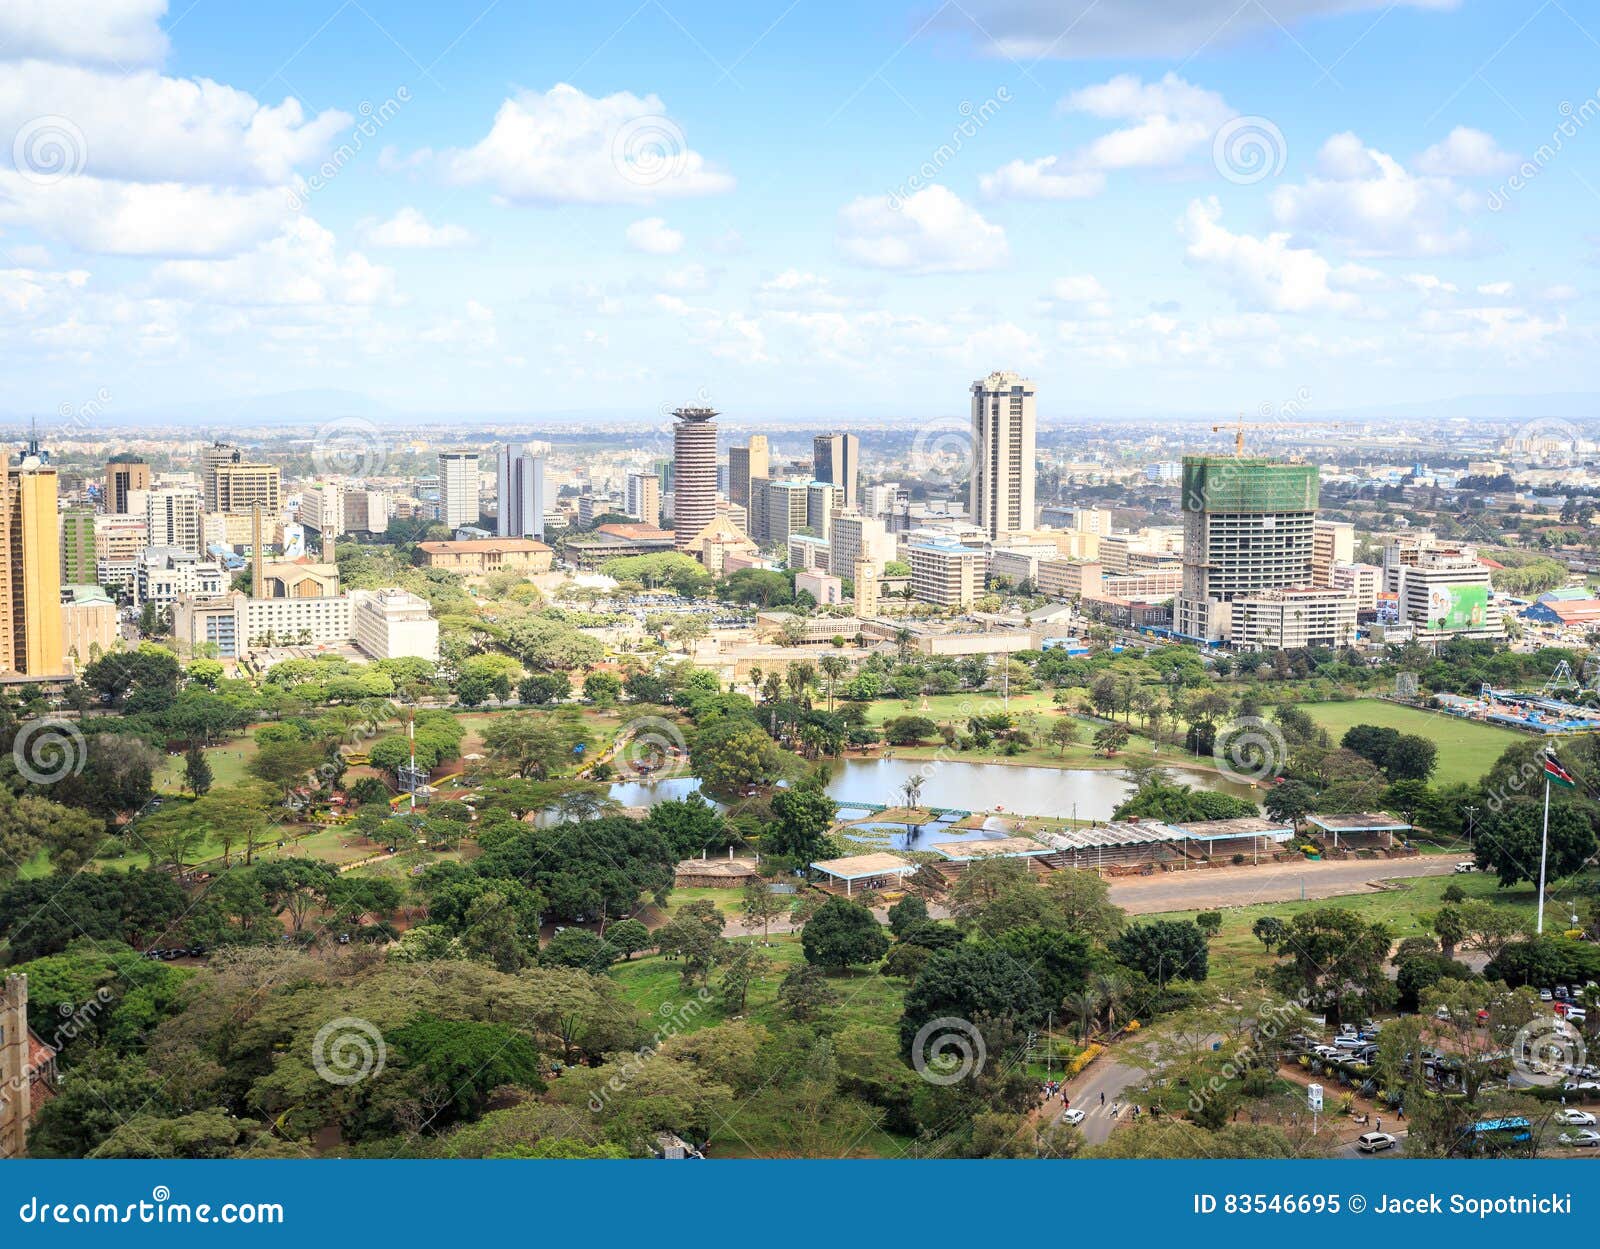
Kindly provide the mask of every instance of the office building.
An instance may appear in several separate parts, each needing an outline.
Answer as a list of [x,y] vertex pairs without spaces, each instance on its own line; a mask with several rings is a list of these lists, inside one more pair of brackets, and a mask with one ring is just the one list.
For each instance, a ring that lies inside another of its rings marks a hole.
[[449,450],[439,453],[439,520],[453,531],[463,526],[476,524],[480,515],[479,488],[479,457],[477,451]]
[[60,526],[57,471],[31,458],[8,468],[5,478],[5,522],[0,537],[0,564],[6,582],[0,600],[4,628],[0,630],[0,671],[31,676],[56,676],[65,673],[61,592]]
[[894,558],[895,544],[881,520],[847,508],[833,518],[829,540],[830,560],[829,571],[840,578],[853,576],[856,565],[866,559],[880,573],[889,559]]
[[553,561],[553,549],[539,540],[521,538],[489,538],[468,540],[424,541],[417,546],[424,567],[448,569],[466,575],[483,575],[504,570],[532,573],[549,572]]
[[969,491],[969,516],[992,540],[1019,529],[1034,527],[1036,410],[1034,385],[1013,372],[995,372],[971,385],[973,460]]
[[816,480],[834,485],[842,489],[844,506],[855,506],[859,496],[859,466],[860,444],[858,435],[846,433],[831,433],[816,436],[813,441],[812,477]]
[[152,489],[145,495],[145,512],[147,531],[147,542],[150,547],[183,549],[198,556],[204,551],[202,522],[203,497],[195,487],[180,486]]
[[277,465],[243,461],[235,451],[235,458],[214,465],[203,480],[203,490],[208,511],[240,515],[249,514],[259,506],[267,515],[276,516],[282,505],[281,473]]
[[1315,520],[1313,528],[1313,557],[1312,584],[1321,587],[1332,586],[1331,575],[1334,564],[1350,564],[1354,562],[1355,546],[1355,528],[1352,523],[1321,520]]
[[64,585],[96,585],[96,515],[91,507],[67,507],[60,512],[61,538],[61,576]]
[[340,483],[319,482],[306,485],[301,492],[297,516],[300,524],[318,533],[323,538],[323,551],[332,557],[332,542],[343,534],[345,513],[344,488]]
[[219,561],[202,558],[191,551],[179,547],[157,546],[144,551],[136,561],[132,589],[133,606],[140,607],[149,602],[161,607],[171,606],[183,595],[219,595],[226,589],[229,578]]
[[1347,592],[1355,599],[1358,611],[1372,611],[1376,609],[1378,596],[1383,584],[1383,570],[1377,565],[1354,563],[1335,563],[1330,570],[1330,587]]
[[1099,561],[1066,558],[1042,560],[1037,565],[1037,581],[1039,592],[1050,596],[1075,600],[1088,596],[1102,596],[1105,576],[1104,566]]
[[377,660],[410,657],[437,660],[439,627],[426,600],[403,589],[352,592],[352,637],[357,646],[368,655]]
[[628,514],[643,523],[653,526],[660,524],[661,500],[659,477],[652,473],[629,473],[626,485],[625,510]]
[[1417,553],[1416,563],[1399,566],[1397,594],[1400,623],[1413,625],[1418,642],[1440,642],[1453,637],[1496,638],[1503,636],[1504,626],[1500,609],[1493,596],[1489,569],[1470,551],[1425,548]]
[[767,438],[762,435],[752,435],[745,446],[730,447],[728,465],[727,496],[730,502],[749,508],[752,478],[769,478],[769,452]]
[[1231,640],[1231,604],[1237,599],[1276,589],[1300,589],[1312,586],[1314,523],[1318,500],[1319,474],[1314,465],[1275,462],[1258,458],[1218,456],[1185,456],[1181,504],[1183,512],[1183,589],[1176,602],[1173,627],[1182,635],[1214,642]]
[[909,544],[907,554],[911,569],[911,589],[915,599],[944,608],[963,609],[970,607],[982,587],[984,568],[984,554],[982,550],[947,541],[928,541]]
[[795,594],[809,593],[817,605],[822,606],[836,605],[843,603],[842,580],[823,571],[802,571],[795,574]]
[[202,447],[199,454],[200,480],[206,511],[219,511],[216,483],[215,472],[220,466],[238,461],[241,457],[238,448],[217,439],[210,446]]
[[519,446],[509,444],[497,449],[497,503],[496,534],[501,537],[544,539],[546,506],[545,457],[527,444]]
[[135,505],[136,501],[129,497],[133,494],[141,494],[150,489],[152,477],[149,465],[139,461],[114,461],[107,464],[105,473],[104,506],[107,513],[117,515],[142,512],[143,508]]
[[1356,638],[1357,606],[1355,596],[1341,590],[1312,587],[1298,589],[1274,589],[1237,598],[1231,605],[1231,643],[1240,650],[1292,649],[1314,647],[1348,647]]
[[799,479],[770,480],[754,478],[752,485],[754,508],[752,523],[759,527],[750,536],[763,546],[785,548],[791,535],[807,528],[810,499],[810,483]]
[[681,550],[715,519],[717,496],[717,412],[709,408],[680,408],[675,410],[673,473],[673,519],[676,549]]
[[844,492],[841,486],[829,482],[813,481],[807,484],[807,515],[806,526],[815,535],[826,541],[830,537],[833,519],[844,505]]
[[379,490],[345,487],[343,499],[343,528],[346,533],[384,533],[387,529],[391,519],[390,498],[384,491]]

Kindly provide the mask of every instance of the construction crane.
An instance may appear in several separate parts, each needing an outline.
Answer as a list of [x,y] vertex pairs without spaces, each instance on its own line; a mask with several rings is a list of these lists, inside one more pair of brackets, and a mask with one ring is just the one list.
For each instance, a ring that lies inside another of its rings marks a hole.
[[[1243,458],[1246,423],[1245,414],[1241,412],[1233,425],[1215,425],[1211,427],[1212,432],[1225,432],[1231,429],[1234,431],[1236,457]],[[1339,423],[1319,421],[1315,422],[1268,422],[1271,429],[1307,428],[1336,429],[1340,427]]]

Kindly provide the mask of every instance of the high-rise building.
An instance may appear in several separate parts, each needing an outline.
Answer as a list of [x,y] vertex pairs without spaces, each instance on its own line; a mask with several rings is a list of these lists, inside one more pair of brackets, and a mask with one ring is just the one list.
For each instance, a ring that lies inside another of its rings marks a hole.
[[716,410],[708,408],[680,408],[675,410],[673,473],[673,518],[676,548],[681,550],[716,518],[717,442]]
[[546,494],[545,485],[545,458],[527,445],[518,446],[507,444],[497,450],[497,505],[496,532],[499,537],[543,538],[545,531]]
[[331,558],[333,541],[344,534],[345,507],[344,503],[345,493],[342,484],[331,482],[318,482],[302,487],[297,517],[300,523],[310,529],[316,530],[323,540],[323,552]]
[[813,476],[815,480],[832,484],[841,488],[845,506],[854,506],[858,500],[859,476],[859,437],[848,433],[831,433],[815,436],[813,443]]
[[1268,590],[1308,588],[1313,584],[1314,525],[1319,493],[1319,475],[1315,465],[1276,462],[1260,458],[1220,456],[1186,456],[1183,461],[1183,588],[1175,603],[1174,623],[1177,633],[1214,642],[1232,639],[1231,603]]
[[479,468],[478,452],[463,450],[448,450],[439,453],[439,483],[440,521],[452,530],[477,523],[480,513],[478,472]]
[[996,372],[971,384],[973,461],[969,492],[969,507],[972,523],[985,531],[991,539],[1034,525],[1036,412],[1034,384],[1011,372]]
[[834,517],[829,537],[830,559],[829,572],[838,577],[853,576],[858,563],[864,560],[879,572],[894,554],[894,543],[887,533],[882,521],[848,508]]
[[381,490],[352,488],[347,488],[344,493],[344,532],[371,533],[380,533],[385,531],[389,525],[391,513],[389,496]]
[[206,510],[211,511],[227,510],[219,507],[215,474],[217,468],[225,464],[237,462],[242,458],[238,449],[217,439],[210,445],[202,448],[199,455],[200,479]]
[[760,532],[752,532],[750,536],[764,546],[775,546],[786,549],[790,535],[807,528],[810,497],[810,483],[799,479],[772,480],[760,478],[753,480],[754,502],[752,521],[760,525]]
[[132,510],[129,497],[130,493],[149,491],[151,484],[151,470],[147,463],[136,461],[113,461],[107,464],[105,475],[104,505],[106,513],[120,515],[129,514]]
[[61,595],[60,525],[57,471],[30,458],[6,470],[5,521],[0,539],[6,584],[0,602],[5,627],[0,630],[0,671],[50,677],[65,673]]
[[745,446],[731,447],[729,451],[727,494],[729,501],[749,508],[751,484],[752,478],[764,478],[769,476],[769,453],[767,440],[764,435],[752,435]]
[[61,572],[63,585],[96,585],[96,568],[95,513],[91,507],[67,507],[60,512],[61,534]]
[[152,547],[178,548],[198,555],[203,553],[203,499],[199,491],[189,487],[171,487],[148,491],[146,498],[147,544]]
[[813,481],[807,484],[807,511],[806,526],[816,536],[824,540],[830,537],[833,519],[844,506],[843,487],[827,482]]
[[630,473],[627,479],[625,502],[626,512],[646,525],[659,526],[661,517],[661,499],[659,478],[653,473]]
[[203,491],[208,511],[242,515],[251,513],[257,506],[270,515],[276,515],[282,505],[281,472],[277,465],[244,461],[237,457],[211,466],[203,476]]
[[906,549],[911,567],[911,585],[914,598],[940,607],[963,609],[971,606],[983,584],[984,554],[983,550],[948,541],[931,541],[909,544]]
[[1315,520],[1313,530],[1313,584],[1322,587],[1332,586],[1331,575],[1334,564],[1353,564],[1355,548],[1355,528],[1352,523],[1323,520]]

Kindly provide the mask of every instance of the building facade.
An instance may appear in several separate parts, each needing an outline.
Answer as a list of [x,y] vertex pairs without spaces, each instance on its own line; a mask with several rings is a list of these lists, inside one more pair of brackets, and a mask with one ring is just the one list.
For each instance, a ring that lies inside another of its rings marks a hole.
[[745,446],[731,447],[729,451],[727,495],[730,502],[748,508],[750,504],[751,482],[753,478],[765,478],[769,476],[769,451],[767,439],[764,435],[751,435]]
[[907,549],[911,571],[911,585],[913,596],[920,601],[944,608],[964,609],[971,606],[981,589],[983,580],[984,554],[981,550],[949,542],[912,543]]
[[676,550],[682,550],[715,519],[717,496],[717,412],[709,408],[679,408],[674,411],[673,502],[673,520]]
[[815,436],[813,443],[812,475],[815,480],[838,486],[843,493],[844,506],[854,507],[859,499],[859,475],[860,441],[857,435],[839,432]]
[[993,539],[1034,525],[1036,416],[1034,384],[1011,372],[996,372],[971,384],[973,464],[969,488],[970,519]]
[[509,444],[497,449],[497,504],[496,533],[501,537],[544,539],[545,531],[545,516],[548,503],[546,493],[545,458],[526,444],[519,446]]
[[478,521],[480,513],[479,490],[479,457],[477,452],[465,450],[449,450],[439,453],[439,481],[440,521],[452,530]]

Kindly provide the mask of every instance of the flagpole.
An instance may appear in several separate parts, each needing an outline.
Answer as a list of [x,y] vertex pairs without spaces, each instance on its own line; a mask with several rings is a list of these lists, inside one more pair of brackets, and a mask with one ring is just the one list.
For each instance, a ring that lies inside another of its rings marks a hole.
[[1546,778],[1539,878],[1536,933],[1541,936],[1543,931],[1546,881],[1546,870],[1551,779],[1547,771]]

